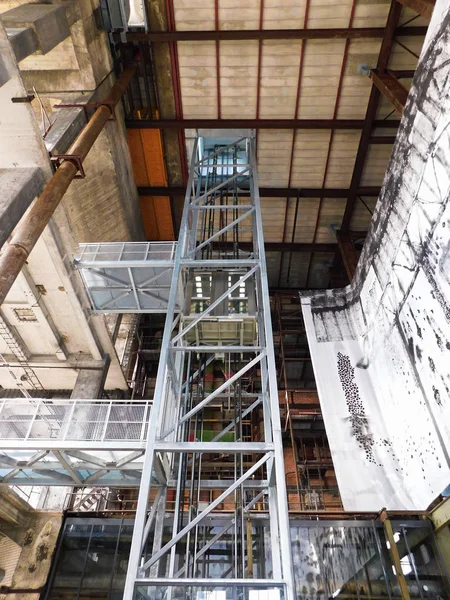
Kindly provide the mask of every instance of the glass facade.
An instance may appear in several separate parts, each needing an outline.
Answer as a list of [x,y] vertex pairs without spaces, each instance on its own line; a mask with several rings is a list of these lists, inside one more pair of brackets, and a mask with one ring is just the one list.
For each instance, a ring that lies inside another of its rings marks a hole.
[[73,599],[102,598],[110,600],[121,600],[124,586],[133,529],[133,519],[114,519],[102,518],[78,519],[66,519],[55,558],[54,567],[47,592],[43,597],[49,600],[53,600],[62,598]]
[[[365,600],[392,599],[402,598],[393,563],[389,544],[382,523],[369,521],[315,521],[291,520],[291,538],[298,600],[328,600],[333,598]],[[43,598],[47,600],[85,600],[93,598],[120,600],[125,580],[133,526],[133,519],[90,518],[68,518],[65,522],[47,591]],[[449,577],[442,565],[429,521],[408,521],[391,521],[403,573],[412,600],[443,600],[450,597]],[[232,532],[227,532],[204,553],[197,577],[224,578],[224,586],[213,588],[201,586],[189,588],[170,586],[172,598],[195,600],[236,600],[261,600],[262,596],[283,598],[283,590],[253,590],[246,587],[228,587],[225,581],[233,561]],[[265,519],[261,518],[252,521],[253,543],[258,550],[258,558],[252,566],[254,578],[271,577],[270,540]],[[198,534],[206,545],[220,530],[224,524],[212,523],[199,529]],[[181,543],[177,548],[178,568],[189,567],[187,555]],[[165,600],[169,587],[155,588],[152,600]],[[169,535],[169,527],[164,527],[164,539]]]

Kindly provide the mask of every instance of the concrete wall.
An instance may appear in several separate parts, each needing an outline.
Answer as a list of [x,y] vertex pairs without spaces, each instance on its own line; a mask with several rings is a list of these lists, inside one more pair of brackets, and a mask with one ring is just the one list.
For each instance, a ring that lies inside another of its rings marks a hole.
[[62,516],[57,514],[36,512],[34,513],[26,530],[23,531],[18,542],[21,550],[7,595],[0,594],[0,598],[7,598],[11,600],[38,600],[41,592],[47,581],[51,566],[62,522]]
[[[71,258],[79,242],[141,240],[144,236],[138,197],[131,166],[121,108],[117,108],[115,121],[111,120],[100,135],[84,164],[86,179],[74,181],[28,260],[27,264],[0,310],[5,325],[19,342],[42,387],[46,389],[73,388],[79,368],[101,366],[104,354],[111,356],[111,367],[106,384],[109,389],[127,389],[107,324],[103,317],[92,316],[82,283],[71,265]],[[66,4],[67,36],[45,52],[31,54],[17,65],[12,48],[3,30],[1,34],[3,64],[7,61],[7,80],[0,88],[0,106],[3,114],[0,129],[0,169],[35,169],[35,177],[41,177],[40,186],[27,184],[27,195],[18,181],[13,207],[19,207],[19,218],[52,175],[48,152],[64,153],[85,121],[79,109],[54,109],[54,104],[72,102],[83,103],[103,97],[114,82],[107,35],[97,28],[93,12],[99,5],[95,0],[78,0]],[[0,371],[0,384],[5,388],[33,388],[10,345],[0,338],[0,353],[6,357],[9,367]],[[0,1],[0,18],[11,28],[15,20],[34,12],[24,2],[4,2]],[[11,98],[34,93],[33,88],[39,93],[32,103],[11,103]],[[5,214],[7,239],[14,224]],[[42,107],[46,110],[49,119],[41,119]],[[42,135],[50,120],[53,129]],[[26,309],[27,321],[20,319]],[[29,171],[20,170],[29,178]]]

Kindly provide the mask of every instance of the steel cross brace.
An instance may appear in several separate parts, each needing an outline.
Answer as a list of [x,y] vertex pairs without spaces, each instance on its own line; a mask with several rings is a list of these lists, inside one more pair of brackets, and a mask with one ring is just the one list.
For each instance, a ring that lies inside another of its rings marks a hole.
[[271,455],[270,453],[267,453],[251,467],[238,479],[230,485],[230,487],[221,494],[206,508],[200,513],[168,542],[163,547],[163,548],[142,565],[140,572],[143,573],[154,564],[192,529],[220,504],[235,490],[254,473],[267,462]]

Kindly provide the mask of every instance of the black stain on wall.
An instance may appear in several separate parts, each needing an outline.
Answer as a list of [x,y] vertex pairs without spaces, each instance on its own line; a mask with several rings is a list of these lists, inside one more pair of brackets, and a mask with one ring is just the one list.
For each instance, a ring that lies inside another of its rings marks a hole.
[[337,365],[338,373],[344,393],[350,416],[349,418],[351,425],[351,432],[369,462],[381,466],[376,460],[373,451],[373,447],[375,444],[373,437],[369,432],[368,421],[362,401],[360,396],[359,389],[355,381],[355,371],[348,356],[338,352],[337,357]]

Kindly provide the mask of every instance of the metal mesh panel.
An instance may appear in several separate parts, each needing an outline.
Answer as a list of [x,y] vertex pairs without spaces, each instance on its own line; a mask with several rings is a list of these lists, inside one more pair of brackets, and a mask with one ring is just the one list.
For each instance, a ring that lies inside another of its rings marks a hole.
[[148,423],[151,405],[147,402],[128,404],[117,404],[113,402],[89,401],[73,401],[67,400],[55,401],[41,400],[37,401],[30,399],[25,401],[21,399],[16,401],[5,401],[0,410],[0,439],[43,440],[101,441],[105,439],[116,440],[140,440],[147,433],[143,425],[144,420]]

